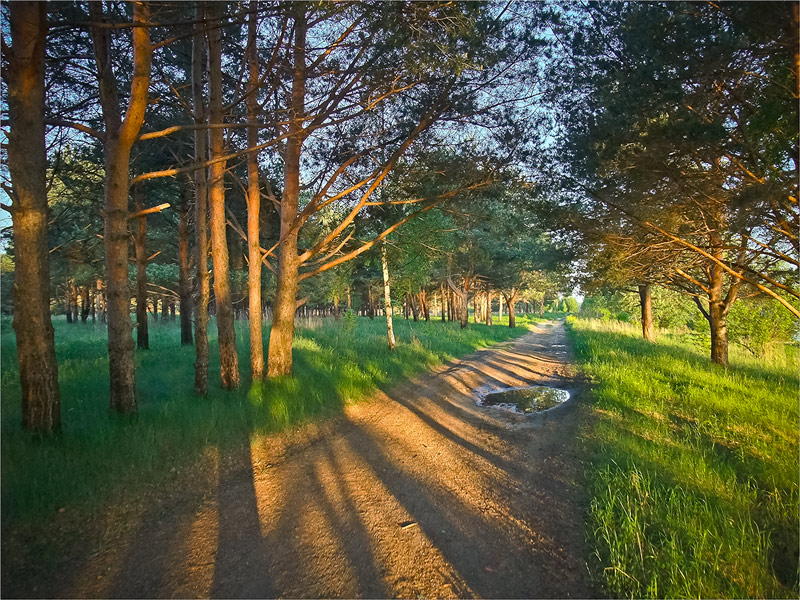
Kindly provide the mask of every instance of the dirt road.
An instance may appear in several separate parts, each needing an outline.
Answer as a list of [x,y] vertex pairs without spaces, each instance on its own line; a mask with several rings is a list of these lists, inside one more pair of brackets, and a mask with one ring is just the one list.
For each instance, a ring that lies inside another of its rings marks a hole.
[[[590,597],[586,564],[575,448],[581,397],[570,367],[562,324],[540,327],[511,343],[480,351],[358,406],[348,407],[344,417],[322,426],[312,426],[277,439],[220,450],[208,460],[216,466],[185,483],[185,491],[142,512],[138,526],[97,552],[54,591],[59,596],[116,597]],[[575,392],[572,401],[529,419],[477,406],[473,390],[486,385],[516,386],[535,383],[549,384]]]

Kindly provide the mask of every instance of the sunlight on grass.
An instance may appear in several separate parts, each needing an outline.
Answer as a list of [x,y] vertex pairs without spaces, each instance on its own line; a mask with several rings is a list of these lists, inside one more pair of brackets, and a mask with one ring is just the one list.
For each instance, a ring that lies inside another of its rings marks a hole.
[[469,324],[469,329],[461,330],[456,323],[394,321],[398,345],[394,353],[387,348],[384,320],[358,318],[354,329],[333,320],[313,322],[310,327],[298,326],[294,349],[295,375],[251,386],[248,360],[249,338],[247,321],[236,323],[243,387],[231,393],[220,390],[218,349],[213,321],[209,329],[211,356],[208,398],[198,398],[192,394],[195,347],[181,347],[177,324],[154,322],[150,329],[150,350],[136,352],[139,413],[134,419],[111,416],[108,406],[108,365],[105,328],[91,323],[70,325],[56,318],[56,343],[62,399],[63,432],[58,439],[40,441],[31,438],[20,429],[20,396],[15,341],[9,321],[2,324],[2,523],[33,523],[65,506],[88,508],[107,501],[123,502],[136,496],[143,486],[154,485],[169,475],[170,469],[199,459],[211,447],[219,447],[245,436],[267,435],[306,421],[340,413],[345,404],[367,399],[375,389],[389,387],[445,361],[527,332],[524,318],[518,319],[518,328]]
[[570,320],[570,334],[581,369],[593,380],[593,418],[583,433],[588,462],[586,471],[591,493],[589,538],[595,552],[594,575],[607,594],[613,597],[798,597],[798,426],[798,355],[796,345],[775,350],[769,362],[756,360],[732,347],[730,368],[724,369],[710,363],[705,350],[683,342],[679,336],[661,336],[657,345],[643,341],[636,327],[588,320]]

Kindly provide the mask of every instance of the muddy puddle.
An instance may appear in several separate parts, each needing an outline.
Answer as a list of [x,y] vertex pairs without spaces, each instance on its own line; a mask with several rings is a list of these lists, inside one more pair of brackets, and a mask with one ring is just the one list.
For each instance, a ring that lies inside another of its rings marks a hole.
[[570,395],[568,391],[546,386],[532,386],[532,387],[501,390],[483,394],[477,403],[481,406],[498,408],[520,414],[530,415],[556,407],[569,399]]

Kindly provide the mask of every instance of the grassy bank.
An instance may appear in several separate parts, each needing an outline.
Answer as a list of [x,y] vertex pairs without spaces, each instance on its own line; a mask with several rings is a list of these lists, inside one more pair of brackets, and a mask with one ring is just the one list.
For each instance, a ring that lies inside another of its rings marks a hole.
[[133,418],[114,417],[108,410],[108,365],[105,328],[90,324],[72,324],[56,319],[56,343],[62,399],[63,434],[54,440],[38,441],[20,430],[20,396],[15,341],[9,322],[2,323],[2,524],[34,522],[64,507],[93,507],[116,493],[119,500],[136,493],[140,486],[153,483],[176,467],[199,456],[210,445],[224,446],[230,441],[277,431],[302,422],[339,413],[345,404],[363,399],[377,388],[386,388],[438,364],[469,353],[478,348],[526,333],[526,319],[519,319],[517,329],[500,326],[473,325],[461,331],[456,323],[394,321],[398,347],[390,353],[385,340],[385,322],[381,319],[350,319],[300,322],[295,343],[295,376],[255,387],[250,385],[247,322],[237,323],[237,337],[243,386],[235,392],[223,392],[220,387],[214,323],[211,327],[211,363],[208,398],[197,398],[192,394],[194,347],[180,347],[179,329],[175,323],[153,324],[150,330],[150,350],[136,352],[139,415]]
[[732,348],[731,366],[727,370],[709,363],[706,351],[671,336],[661,336],[656,345],[644,342],[634,326],[570,319],[570,334],[580,367],[593,381],[592,417],[583,434],[591,498],[588,535],[595,554],[591,563],[598,585],[610,597],[798,597],[798,348],[783,347],[767,360],[750,358]]

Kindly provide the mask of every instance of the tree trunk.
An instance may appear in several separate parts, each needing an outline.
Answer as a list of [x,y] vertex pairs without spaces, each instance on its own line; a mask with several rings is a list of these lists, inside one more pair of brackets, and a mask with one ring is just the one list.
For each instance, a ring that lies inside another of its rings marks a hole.
[[[236,389],[239,385],[239,373],[229,271],[229,257],[226,232],[227,226],[227,218],[225,210],[225,189],[224,185],[225,165],[224,161],[218,161],[209,166],[209,199],[213,270],[213,277],[220,358],[221,385],[226,389]],[[221,29],[213,28],[207,31],[209,79],[209,125],[219,125],[223,124],[221,45]],[[213,160],[225,154],[222,127],[215,127],[210,130],[210,158]],[[219,3],[209,3],[210,21],[215,22],[221,17],[223,5]]]
[[105,312],[105,305],[103,295],[103,286],[102,279],[97,278],[96,283],[96,300],[98,317],[101,323],[106,323]]
[[446,319],[446,308],[445,303],[446,305],[445,294],[445,285],[440,283],[441,308],[441,319],[444,323]]
[[643,335],[644,339],[651,342],[655,342],[655,333],[652,310],[652,306],[651,289],[650,284],[639,284],[638,287],[640,302]]
[[[247,191],[248,283],[248,294],[250,341],[250,360],[253,381],[262,380],[264,372],[264,366],[261,311],[261,291],[262,257],[260,246],[260,211],[261,199],[258,170],[258,152],[250,152],[247,156],[248,184]],[[259,75],[257,48],[257,0],[250,0],[250,14],[248,18],[248,45],[249,95],[247,99],[247,112],[249,121],[255,123],[258,119],[258,103],[256,93]],[[248,147],[255,147],[258,143],[258,127],[249,127],[247,134]]]
[[407,294],[408,302],[410,306],[412,313],[414,322],[418,322],[419,318],[419,308],[416,302],[415,295],[411,293]]
[[485,320],[486,325],[491,326],[492,324],[492,293],[491,289],[487,286],[486,295],[486,302],[485,306],[486,316],[486,322]]
[[[137,327],[137,348],[142,349],[149,349],[149,337],[147,311],[147,277],[146,268],[147,262],[146,245],[147,225],[146,216],[142,216],[137,219],[137,230],[134,239],[134,243],[137,271],[136,315]],[[138,212],[144,210],[142,185],[136,186],[133,191],[134,201],[134,210]]]
[[[193,171],[195,202],[195,263],[197,287],[197,298],[195,304],[195,340],[196,358],[194,367],[195,375],[194,390],[197,395],[203,396],[207,395],[209,359],[209,346],[207,334],[209,318],[210,287],[207,260],[208,251],[207,180],[207,169],[203,168]],[[203,91],[204,8],[202,3],[197,3],[192,48],[192,86],[194,121],[197,126],[205,124],[205,105]],[[207,159],[207,132],[199,128],[194,134],[195,164],[204,164]]]
[[169,305],[170,301],[167,296],[163,295],[161,301],[161,324],[165,324],[169,318]]
[[87,286],[83,286],[80,295],[80,310],[81,322],[85,324],[88,318],[90,310],[89,305],[89,295]]
[[192,294],[190,276],[189,224],[189,217],[190,203],[192,191],[187,181],[182,190],[182,197],[178,229],[179,247],[178,251],[179,273],[179,289],[181,345],[189,345],[193,344],[192,327]]
[[503,293],[508,308],[509,324],[509,328],[515,328],[515,306],[517,294],[516,290],[512,289],[512,291],[508,294]]
[[67,280],[65,284],[64,303],[64,310],[66,317],[67,323],[72,323],[72,316],[71,293],[71,280]]
[[22,427],[40,434],[51,434],[60,431],[61,422],[57,364],[54,347],[54,331],[50,317],[49,268],[44,109],[45,44],[47,32],[46,5],[38,2],[14,2],[9,5],[9,23],[12,45],[8,53],[7,84],[7,100],[11,126],[7,144],[7,160],[13,188],[12,215],[15,257],[15,271],[13,289],[14,308],[13,327],[16,334],[22,405]]
[[387,328],[388,341],[390,350],[394,350],[396,345],[393,327],[392,311],[388,265],[385,244],[381,244],[381,256],[384,292],[384,303]]
[[79,319],[79,314],[78,293],[74,278],[70,282],[71,307],[72,311],[72,322],[77,323]]
[[295,7],[294,27],[293,72],[289,117],[290,121],[284,161],[284,188],[280,206],[280,236],[283,241],[279,247],[278,278],[273,319],[268,348],[267,377],[273,377],[292,374],[292,350],[294,330],[294,319],[297,299],[299,258],[297,251],[297,230],[293,227],[298,215],[300,185],[300,161],[304,132],[302,119],[304,115],[305,81],[306,6],[300,2]]
[[499,298],[498,299],[498,320],[502,322],[503,312],[503,300],[504,298],[502,292]]
[[[117,81],[113,71],[109,34],[110,30],[99,25],[92,28],[92,38],[98,73],[99,94],[106,129],[104,147],[105,169],[105,216],[104,239],[107,297],[108,339],[110,384],[110,403],[112,410],[122,413],[136,412],[134,360],[134,343],[131,335],[130,300],[127,278],[128,250],[128,229],[127,225],[129,181],[128,177],[131,148],[139,134],[147,106],[152,50],[149,33],[149,6],[143,2],[133,3],[133,22],[138,25],[131,28],[133,47],[133,73],[127,110],[123,120],[116,88]],[[105,21],[102,3],[89,3],[91,20],[99,24]]]

